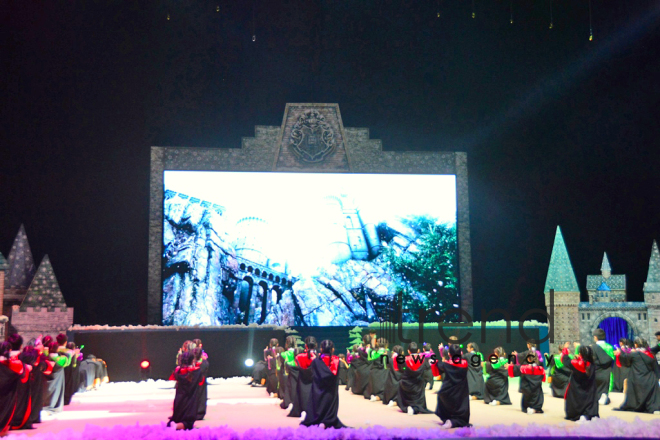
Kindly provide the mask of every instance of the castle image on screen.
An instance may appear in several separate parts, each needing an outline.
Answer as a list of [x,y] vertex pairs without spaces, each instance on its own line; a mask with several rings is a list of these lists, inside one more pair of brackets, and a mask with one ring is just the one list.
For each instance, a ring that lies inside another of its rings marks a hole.
[[162,282],[163,290],[162,313],[164,325],[191,325],[262,324],[325,326],[362,325],[382,319],[393,319],[398,298],[402,299],[403,321],[416,322],[418,310],[456,308],[460,303],[458,283],[456,213],[456,180],[454,175],[217,172],[200,171],[164,171]]

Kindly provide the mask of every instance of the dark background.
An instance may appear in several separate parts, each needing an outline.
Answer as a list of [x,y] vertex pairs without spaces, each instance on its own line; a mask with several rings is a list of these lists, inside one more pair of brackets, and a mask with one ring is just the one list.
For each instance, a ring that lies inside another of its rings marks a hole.
[[[256,362],[263,359],[263,352],[271,338],[277,338],[283,346],[288,335],[285,331],[268,328],[249,328],[245,329],[227,328],[197,328],[179,329],[172,327],[163,327],[159,329],[115,330],[88,330],[67,332],[69,339],[75,341],[78,346],[84,345],[84,355],[93,354],[107,363],[109,377],[114,381],[132,381],[141,379],[140,362],[149,359],[151,367],[148,377],[155,379],[168,379],[175,366],[176,354],[184,340],[202,339],[204,351],[209,354],[209,377],[222,377],[245,376],[252,374],[252,368],[245,366],[245,360],[249,358]],[[521,349],[529,338],[540,340],[546,337],[547,330],[529,326],[522,332],[515,326],[509,329],[488,327],[483,334],[479,327],[468,329],[443,327],[446,336],[452,335],[476,342],[482,353],[492,353],[496,346],[502,346],[507,353]],[[346,353],[346,348],[350,346],[348,334],[350,327],[314,327],[312,331],[318,342],[328,338],[334,342],[336,353]],[[426,341],[435,349],[441,341],[446,343],[446,338],[442,337],[436,328],[425,328],[421,339],[417,328],[405,328],[400,332],[404,339]],[[396,344],[408,345],[400,340],[396,328],[393,333],[386,333],[391,348]],[[308,335],[309,327],[294,327],[302,338]],[[547,342],[540,345],[541,350],[547,354],[548,348]],[[379,334],[384,334],[383,329],[379,329]]]
[[[338,102],[346,127],[368,127],[385,149],[468,151],[475,311],[499,307],[509,309],[515,319],[531,307],[543,307],[543,289],[556,226],[561,225],[583,295],[586,275],[599,272],[603,250],[608,252],[614,273],[627,273],[629,300],[641,300],[653,238],[660,238],[660,148],[657,109],[660,99],[659,1],[592,1],[594,42],[589,41],[589,1],[553,0],[554,29],[549,29],[550,0],[474,0],[476,18],[471,19],[471,1],[194,1],[0,1],[0,250],[6,257],[20,225],[24,222],[36,263],[48,252],[68,305],[74,307],[76,324],[146,323],[149,146],[240,147],[241,137],[254,135],[254,125],[280,125],[286,102]],[[515,23],[509,24],[512,4]]]

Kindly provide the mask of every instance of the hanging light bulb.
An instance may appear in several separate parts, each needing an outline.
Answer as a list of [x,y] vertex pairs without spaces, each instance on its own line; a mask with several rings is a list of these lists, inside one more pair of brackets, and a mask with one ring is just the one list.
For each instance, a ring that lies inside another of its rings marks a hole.
[[593,33],[594,32],[590,31],[589,41],[593,41]]
[[216,7],[216,12],[220,12],[220,8],[218,4]]
[[170,15],[168,12],[167,16],[167,20],[170,21]]
[[472,18],[474,19],[476,17],[475,8],[475,4],[474,0],[472,0]]
[[549,29],[553,29],[553,5],[552,0],[550,0],[550,20]]
[[256,34],[253,34],[252,39],[253,42],[256,42]]

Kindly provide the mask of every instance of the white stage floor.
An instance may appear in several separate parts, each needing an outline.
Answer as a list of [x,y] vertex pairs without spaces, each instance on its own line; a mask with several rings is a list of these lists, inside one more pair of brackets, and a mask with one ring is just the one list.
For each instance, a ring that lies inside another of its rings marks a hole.
[[[171,414],[174,391],[174,382],[162,381],[135,383],[109,383],[94,391],[75,395],[71,405],[65,407],[64,412],[50,420],[45,420],[33,430],[13,431],[9,436],[54,433],[67,429],[81,431],[88,424],[106,427],[118,425],[148,425],[165,423]],[[286,417],[285,411],[279,408],[279,399],[267,397],[265,388],[254,388],[247,385],[249,378],[233,378],[229,379],[210,379],[207,419],[196,423],[195,427],[212,427],[226,425],[240,433],[252,428],[298,427],[299,419]],[[510,381],[510,394],[513,405],[492,407],[480,401],[471,401],[471,423],[476,427],[492,427],[498,425],[553,425],[571,428],[578,425],[564,420],[564,400],[551,397],[548,385],[544,385],[545,397],[544,414],[529,415],[521,412],[517,380]],[[345,391],[344,387],[340,387],[339,417],[345,425],[356,428],[372,427],[378,425],[388,428],[437,428],[439,419],[434,415],[422,415],[408,416],[395,407],[388,407],[379,402],[375,403]],[[660,416],[645,414],[612,411],[623,401],[623,394],[613,392],[611,405],[599,407],[601,418],[617,418],[631,424],[638,418],[642,421],[660,420]],[[427,407],[435,411],[436,395],[431,391],[427,391]],[[434,392],[439,389],[440,384],[436,383]]]

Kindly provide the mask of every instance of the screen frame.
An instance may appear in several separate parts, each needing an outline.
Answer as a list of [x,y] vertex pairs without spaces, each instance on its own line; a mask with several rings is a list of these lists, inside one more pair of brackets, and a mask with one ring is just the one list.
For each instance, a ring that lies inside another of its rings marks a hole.
[[[148,325],[162,325],[162,276],[164,171],[201,171],[298,172],[312,173],[319,172],[338,172],[314,166],[293,170],[277,170],[274,164],[280,149],[277,141],[283,130],[283,126],[256,126],[255,137],[242,138],[242,148],[151,147],[149,230],[149,246],[147,312]],[[468,187],[467,152],[383,151],[381,141],[369,138],[369,130],[365,128],[350,128],[341,126],[344,144],[349,160],[351,174],[439,174],[456,176],[456,220],[458,247],[459,290],[461,299],[461,310],[473,317],[472,276]]]

